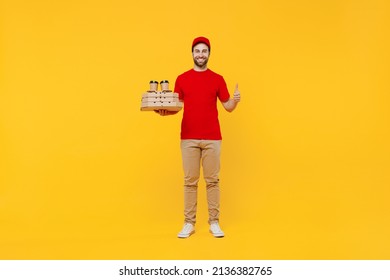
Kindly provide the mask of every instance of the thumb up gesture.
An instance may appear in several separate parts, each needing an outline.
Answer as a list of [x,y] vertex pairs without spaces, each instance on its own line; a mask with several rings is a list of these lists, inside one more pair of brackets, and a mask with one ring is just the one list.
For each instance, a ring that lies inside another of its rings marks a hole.
[[237,103],[240,102],[241,97],[240,92],[238,88],[238,84],[237,82],[233,96],[233,100]]

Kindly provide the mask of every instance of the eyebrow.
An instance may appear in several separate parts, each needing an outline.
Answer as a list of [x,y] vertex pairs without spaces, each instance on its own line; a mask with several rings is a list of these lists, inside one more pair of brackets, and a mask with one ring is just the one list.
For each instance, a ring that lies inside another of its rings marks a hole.
[[194,51],[201,52],[208,51],[208,49],[206,48],[202,49],[194,49]]

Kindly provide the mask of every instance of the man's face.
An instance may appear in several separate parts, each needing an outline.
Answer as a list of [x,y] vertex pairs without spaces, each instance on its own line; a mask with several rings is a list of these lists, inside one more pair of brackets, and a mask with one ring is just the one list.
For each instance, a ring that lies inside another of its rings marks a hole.
[[203,68],[207,66],[209,55],[209,49],[207,45],[203,43],[200,43],[193,47],[193,58],[194,62],[198,67]]

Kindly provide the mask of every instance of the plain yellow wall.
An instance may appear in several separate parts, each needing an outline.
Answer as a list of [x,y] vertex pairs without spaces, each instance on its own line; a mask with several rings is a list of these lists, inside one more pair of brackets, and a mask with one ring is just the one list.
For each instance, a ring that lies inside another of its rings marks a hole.
[[[388,259],[390,255],[390,171],[389,57],[390,3],[384,0],[211,1],[201,2],[172,0],[162,1],[48,1],[6,0],[1,2],[0,102],[0,259],[49,259],[53,258],[132,259]],[[231,93],[238,81],[243,100],[231,115],[219,107],[223,137],[221,181],[222,195],[221,222],[228,236],[221,241],[206,235],[207,222],[204,183],[200,182],[198,232],[188,240],[177,240],[176,235],[182,224],[182,174],[179,141],[181,114],[163,118],[151,112],[140,112],[141,95],[148,87],[149,80],[169,79],[172,88],[177,75],[192,67],[191,42],[195,36],[208,36],[212,46],[209,67],[224,76]]]

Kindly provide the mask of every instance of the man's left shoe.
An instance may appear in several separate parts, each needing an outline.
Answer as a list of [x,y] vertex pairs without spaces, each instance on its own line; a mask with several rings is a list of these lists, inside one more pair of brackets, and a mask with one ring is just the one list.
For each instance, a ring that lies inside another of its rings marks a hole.
[[215,237],[219,238],[224,237],[224,233],[221,229],[218,222],[215,222],[210,224],[210,233],[212,233],[214,237]]

